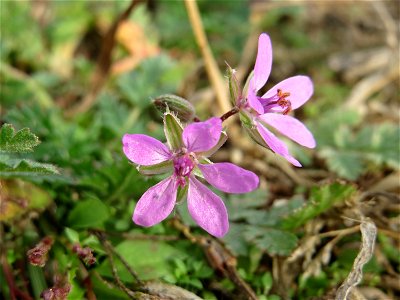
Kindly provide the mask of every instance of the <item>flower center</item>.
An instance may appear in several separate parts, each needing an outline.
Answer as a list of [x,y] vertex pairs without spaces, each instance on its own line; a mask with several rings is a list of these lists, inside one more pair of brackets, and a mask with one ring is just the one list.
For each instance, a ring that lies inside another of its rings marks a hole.
[[174,174],[178,180],[178,184],[182,187],[186,184],[186,178],[188,177],[195,166],[195,162],[194,161],[195,159],[194,154],[190,153],[185,153],[181,154],[180,152],[173,160],[174,168]]
[[259,98],[260,101],[264,108],[265,113],[271,110],[276,107],[281,107],[279,108],[283,109],[282,114],[287,115],[292,109],[291,101],[286,98],[290,96],[290,92],[284,92],[280,89],[277,89],[277,93],[273,96],[269,98]]

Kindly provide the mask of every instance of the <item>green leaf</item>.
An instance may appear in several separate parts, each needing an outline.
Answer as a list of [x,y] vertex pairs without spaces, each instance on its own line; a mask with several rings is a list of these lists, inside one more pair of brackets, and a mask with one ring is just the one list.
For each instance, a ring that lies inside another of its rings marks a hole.
[[234,223],[231,223],[230,226],[228,233],[224,236],[223,240],[229,250],[231,250],[235,255],[248,256],[249,248],[249,246],[243,235],[244,232],[247,225]]
[[316,217],[332,208],[335,205],[341,202],[343,202],[354,194],[356,190],[354,186],[337,183],[331,184],[320,187],[316,187],[311,190],[311,194],[309,199],[307,203],[302,207],[297,210],[282,221],[281,226],[282,228],[290,230],[297,228],[301,226],[311,219]]
[[47,289],[46,279],[45,278],[43,269],[41,267],[35,266],[28,264],[28,272],[32,288],[35,298],[36,299],[40,299],[40,294],[46,289]]
[[[160,278],[167,275],[173,275],[173,268],[171,263],[172,259],[179,258],[183,258],[187,255],[184,254],[176,248],[166,243],[162,242],[146,240],[137,240],[135,241],[124,241],[116,246],[115,249],[137,273],[140,279],[145,280]],[[126,282],[130,282],[135,281],[119,260],[116,257],[114,260],[115,266],[121,279]],[[98,269],[99,273],[104,276],[113,277],[108,259]]]
[[297,244],[297,237],[292,233],[282,230],[264,227],[248,226],[245,233],[246,240],[250,242],[255,244],[259,249],[267,252],[271,255],[283,255],[285,256],[290,255],[293,250]]
[[352,180],[356,180],[361,173],[362,173],[364,169],[364,165],[362,161],[359,154],[355,153],[346,153],[334,151],[333,149],[323,149],[320,153],[324,158],[325,156],[329,169],[344,178]]
[[68,217],[68,224],[73,228],[85,228],[102,227],[104,223],[109,217],[110,213],[108,208],[103,202],[98,199],[90,199],[79,202],[70,213]]
[[267,196],[264,190],[257,190],[251,193],[236,195],[232,195],[225,201],[229,214],[229,219],[232,221],[246,221],[252,224],[259,224],[263,222],[267,216],[267,212],[259,208],[267,202]]
[[311,129],[318,143],[318,154],[326,160],[328,168],[340,176],[350,180],[355,180],[362,174],[368,170],[373,171],[379,170],[379,168],[388,167],[395,169],[400,169],[400,161],[398,152],[400,141],[400,127],[388,122],[374,125],[369,125],[363,126],[359,131],[358,126],[361,120],[360,115],[352,111],[340,111],[334,110],[324,114],[316,121],[310,124]]
[[179,119],[174,115],[168,112],[164,114],[163,122],[164,120],[164,129],[165,135],[167,139],[168,144],[171,150],[177,150],[181,149],[184,145],[182,139],[183,127],[180,123]]
[[71,243],[79,243],[80,241],[79,237],[79,233],[76,231],[70,228],[66,227],[65,229],[65,233],[67,237]]
[[17,177],[30,178],[34,178],[38,176],[59,174],[58,170],[54,165],[43,163],[37,162],[27,159],[12,158],[7,155],[0,155],[0,178],[13,178]]
[[163,54],[144,60],[132,71],[118,76],[116,83],[122,94],[128,101],[136,107],[145,108],[151,105],[151,99],[152,99],[161,94],[173,93],[181,83],[185,70],[175,61],[168,56]]
[[167,160],[169,161],[162,162],[158,164],[147,166],[145,166],[141,165],[137,167],[138,172],[144,175],[154,175],[163,174],[173,170],[173,164],[171,160]]
[[5,152],[29,152],[33,151],[33,147],[37,146],[40,143],[38,137],[31,133],[29,128],[24,128],[15,133],[14,127],[10,124],[4,124],[0,130],[0,151]]
[[129,300],[130,298],[121,290],[116,286],[107,285],[107,284],[98,278],[100,276],[91,276],[91,279],[93,286],[94,291],[96,295],[96,299],[102,300],[106,300],[110,299],[115,300]]

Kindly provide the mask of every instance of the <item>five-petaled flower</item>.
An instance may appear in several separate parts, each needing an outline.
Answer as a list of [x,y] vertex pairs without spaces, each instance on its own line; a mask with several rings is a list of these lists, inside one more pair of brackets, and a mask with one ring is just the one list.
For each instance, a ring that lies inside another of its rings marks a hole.
[[212,163],[206,158],[216,151],[226,139],[221,138],[222,128],[222,123],[220,119],[215,117],[203,122],[192,123],[186,126],[176,139],[176,132],[171,133],[175,136],[175,141],[172,145],[168,137],[166,117],[172,115],[167,113],[164,117],[164,128],[167,138],[168,146],[149,136],[140,134],[125,134],[123,138],[123,150],[128,159],[134,163],[147,169],[147,174],[155,174],[161,171],[172,171],[172,175],[152,187],[143,194],[136,205],[133,216],[133,220],[136,224],[147,227],[157,224],[166,218],[172,211],[175,206],[178,190],[187,190],[187,197],[188,211],[198,225],[211,234],[217,237],[222,237],[227,233],[229,225],[226,207],[221,199],[198,180],[195,176],[203,176],[206,181],[214,187],[224,192],[231,193],[247,193],[257,188],[259,181],[258,177],[253,173],[230,163]]
[[254,69],[253,76],[250,80],[247,97],[247,101],[244,107],[245,111],[249,112],[252,120],[252,124],[270,149],[274,152],[282,156],[295,166],[301,167],[301,165],[295,158],[290,155],[287,147],[284,142],[280,141],[267,127],[268,125],[274,128],[279,132],[303,146],[310,148],[314,148],[316,143],[312,134],[301,122],[287,114],[291,111],[299,107],[309,100],[313,93],[313,83],[309,77],[301,75],[287,78],[277,84],[260,97],[256,93],[264,86],[267,81],[271,71],[272,61],[272,47],[270,39],[266,33],[262,33],[259,37],[257,57]]

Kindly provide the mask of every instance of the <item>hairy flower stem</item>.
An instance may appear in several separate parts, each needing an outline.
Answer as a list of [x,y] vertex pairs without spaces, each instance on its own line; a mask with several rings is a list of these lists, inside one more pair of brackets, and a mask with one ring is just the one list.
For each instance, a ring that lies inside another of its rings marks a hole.
[[229,111],[223,114],[220,118],[222,122],[229,118],[230,117],[238,113],[239,112],[239,108],[235,106],[234,108],[233,108]]

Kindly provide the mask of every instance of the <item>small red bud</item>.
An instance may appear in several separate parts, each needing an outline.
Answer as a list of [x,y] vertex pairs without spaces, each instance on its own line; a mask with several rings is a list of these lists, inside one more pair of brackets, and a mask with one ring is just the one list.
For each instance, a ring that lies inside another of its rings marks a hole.
[[27,251],[27,254],[29,262],[33,265],[43,267],[46,263],[48,257],[48,253],[53,243],[53,239],[50,237],[45,237],[33,248]]

